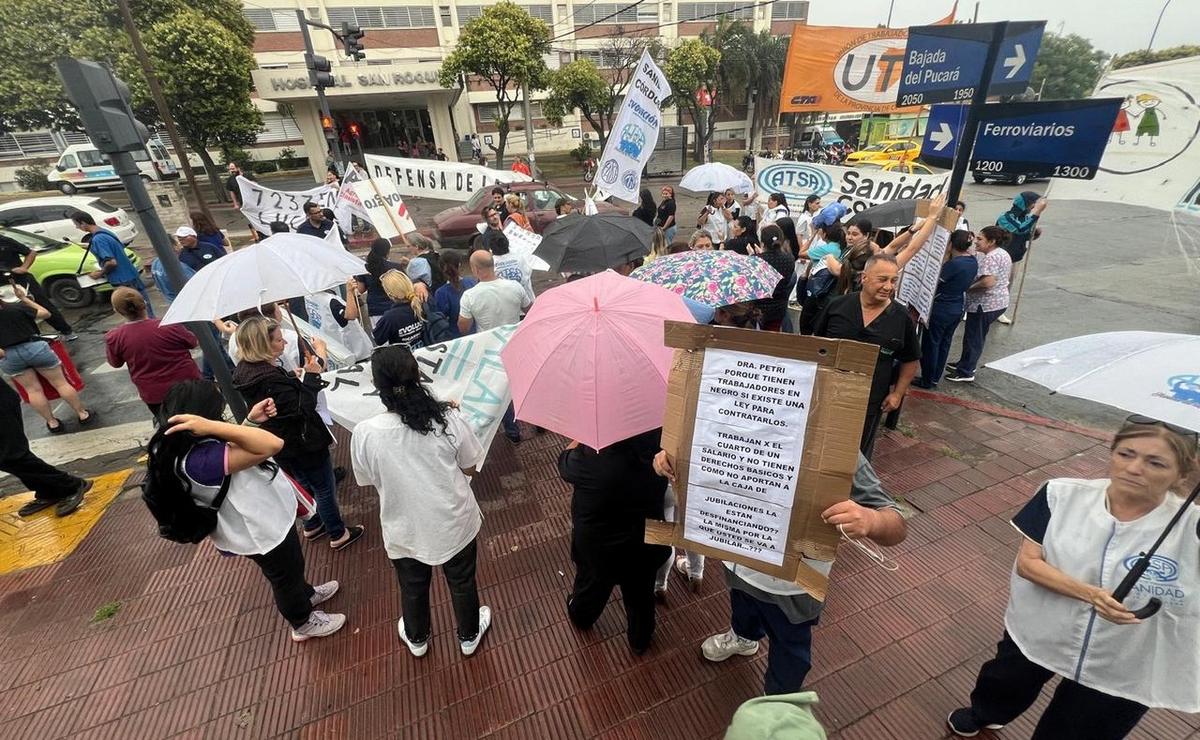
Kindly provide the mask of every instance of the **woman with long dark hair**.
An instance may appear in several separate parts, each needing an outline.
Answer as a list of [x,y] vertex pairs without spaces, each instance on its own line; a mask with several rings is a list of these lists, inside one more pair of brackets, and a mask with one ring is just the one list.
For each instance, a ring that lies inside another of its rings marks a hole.
[[395,569],[400,586],[403,615],[396,627],[401,639],[416,658],[426,654],[431,633],[429,592],[433,566],[442,566],[454,610],[461,653],[472,656],[491,623],[491,608],[480,605],[476,582],[477,536],[483,519],[468,479],[484,456],[484,450],[457,406],[436,399],[422,382],[420,370],[411,352],[402,346],[381,347],[372,357],[373,382],[386,411],[356,425],[350,446],[355,477],[360,486],[374,486],[379,494],[381,529],[387,554]]
[[386,311],[392,307],[392,301],[387,295],[380,282],[380,278],[390,270],[404,271],[405,267],[398,263],[387,259],[390,253],[391,243],[387,238],[377,238],[372,243],[365,261],[367,274],[360,277],[359,282],[364,284],[369,316],[374,317],[382,316]]
[[198,242],[208,244],[224,253],[234,251],[228,238],[204,212],[196,210],[189,213],[193,228],[196,232]]
[[660,192],[661,198],[657,207],[657,213],[654,225],[663,229],[668,248],[673,243],[677,228],[675,194],[672,186],[663,186]]
[[769,225],[762,230],[762,250],[757,256],[765,261],[778,271],[782,276],[770,298],[761,299],[755,302],[762,313],[761,328],[766,331],[781,331],[787,311],[787,299],[795,269],[795,261],[789,252],[785,251],[785,238],[782,230],[776,225]]
[[977,363],[981,358],[990,326],[1004,314],[1009,304],[1009,286],[1013,265],[1011,257],[1005,248],[1011,233],[998,226],[986,226],[975,237],[975,258],[978,262],[978,275],[965,293],[965,306],[967,314],[960,357],[957,363],[946,366],[951,372],[945,376],[946,380],[954,382],[974,382]]
[[708,233],[711,238],[715,248],[719,249],[728,236],[728,221],[724,193],[712,192],[707,197],[706,204],[699,215],[697,221],[697,227]]
[[247,557],[261,569],[271,586],[278,611],[291,625],[291,640],[298,642],[335,633],[346,621],[344,614],[329,614],[313,608],[331,598],[340,588],[336,579],[314,587],[304,577],[304,557],[294,525],[297,511],[297,496],[293,485],[270,458],[283,450],[285,442],[260,425],[267,425],[279,416],[272,398],[261,399],[252,407],[244,426],[222,422],[225,401],[213,383],[196,380],[176,384],[162,399],[159,428],[148,444],[147,487],[161,499],[173,494],[189,496],[198,504],[217,508],[216,527],[207,537],[219,551]]
[[467,254],[461,250],[447,249],[440,253],[442,271],[447,281],[434,292],[432,300],[433,309],[447,317],[454,337],[462,336],[457,326],[460,312],[461,298],[463,293],[478,283],[477,279],[469,275],[463,275],[463,267],[467,260]]
[[318,394],[327,384],[321,378],[322,365],[314,354],[305,354],[305,363],[293,373],[276,364],[288,345],[276,322],[261,316],[245,318],[234,335],[241,356],[232,376],[236,386],[251,405],[268,398],[273,400],[279,413],[264,423],[264,428],[284,440],[284,447],[275,456],[280,466],[310,492],[316,501],[317,514],[305,524],[303,535],[310,542],[329,534],[332,549],[342,550],[360,538],[365,530],[362,526],[345,526],[337,501],[335,474],[330,451],[334,439],[317,409]]
[[[811,335],[818,316],[831,297],[836,296],[837,276],[830,270],[825,255],[843,255],[848,249],[846,234],[840,223],[835,222],[817,230],[809,245],[801,250],[801,257],[810,259],[809,273],[806,284],[806,292],[801,311],[799,331],[803,335]],[[816,239],[822,240],[819,245],[812,246]]]
[[641,188],[639,195],[639,206],[633,210],[630,215],[644,222],[648,225],[653,226],[657,212],[657,206],[649,189]]

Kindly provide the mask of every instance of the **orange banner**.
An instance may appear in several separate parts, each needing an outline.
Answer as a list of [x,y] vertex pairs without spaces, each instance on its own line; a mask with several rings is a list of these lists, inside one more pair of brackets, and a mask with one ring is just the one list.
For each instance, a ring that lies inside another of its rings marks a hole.
[[[858,111],[884,113],[898,112],[896,101],[907,41],[907,29],[879,28],[821,27],[796,24],[791,37],[781,92],[780,113]],[[953,23],[956,5],[949,15],[936,24]]]

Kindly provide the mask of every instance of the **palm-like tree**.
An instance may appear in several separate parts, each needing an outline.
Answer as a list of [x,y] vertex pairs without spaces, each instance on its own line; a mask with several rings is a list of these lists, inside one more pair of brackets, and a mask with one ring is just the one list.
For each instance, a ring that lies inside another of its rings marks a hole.
[[740,21],[732,21],[722,18],[711,35],[705,34],[705,40],[720,50],[722,55],[718,75],[721,91],[730,102],[744,100],[749,104],[751,119],[747,148],[750,149],[756,133],[778,115],[779,99],[788,46],[788,37],[776,37],[766,30],[754,33],[750,27]]

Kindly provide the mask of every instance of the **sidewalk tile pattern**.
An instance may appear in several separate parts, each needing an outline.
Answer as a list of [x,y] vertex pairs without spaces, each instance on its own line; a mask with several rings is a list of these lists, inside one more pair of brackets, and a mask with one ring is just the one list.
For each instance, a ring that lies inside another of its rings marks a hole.
[[[311,580],[340,579],[343,590],[328,606],[349,616],[348,627],[332,638],[293,644],[271,603],[266,584],[250,562],[221,556],[208,546],[186,547],[158,539],[144,506],[132,496],[118,502],[67,559],[0,578],[0,737],[149,738],[531,738],[719,738],[738,704],[760,692],[766,652],[711,665],[698,654],[701,640],[728,627],[728,598],[715,562],[697,594],[673,578],[651,651],[638,659],[626,648],[620,604],[612,604],[591,632],[576,631],[565,618],[564,599],[574,571],[569,558],[569,490],[556,477],[555,458],[564,440],[548,433],[515,447],[499,439],[474,486],[486,517],[480,541],[482,601],[494,609],[495,623],[476,656],[465,660],[457,650],[445,583],[434,578],[433,642],[426,658],[415,660],[397,640],[398,590],[379,538],[374,493],[346,484],[341,495],[347,520],[369,525],[364,541],[336,555],[323,542],[304,545]],[[945,737],[944,716],[967,699],[975,674],[1001,634],[1008,576],[1018,537],[1006,520],[1048,476],[1103,476],[1108,452],[1097,438],[951,405],[916,399],[907,405],[904,433],[887,432],[879,440],[875,458],[886,485],[916,509],[907,541],[890,551],[901,567],[885,573],[851,547],[840,550],[825,614],[815,636],[811,686],[820,696],[818,715],[833,737],[845,740],[918,740]],[[1131,737],[1137,740],[1200,738],[1200,717],[1152,710]],[[1048,690],[1034,710],[991,737],[1028,738]],[[120,612],[100,624],[88,623],[98,605],[120,600]]]

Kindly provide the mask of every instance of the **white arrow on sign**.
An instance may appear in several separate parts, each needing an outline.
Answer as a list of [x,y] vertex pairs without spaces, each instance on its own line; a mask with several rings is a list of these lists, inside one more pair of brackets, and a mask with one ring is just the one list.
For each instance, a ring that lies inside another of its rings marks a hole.
[[1009,69],[1004,79],[1012,79],[1023,66],[1026,60],[1025,52],[1022,44],[1018,43],[1015,47],[1014,55],[1003,59],[1003,66]]
[[949,125],[945,122],[941,122],[939,130],[930,133],[930,139],[935,142],[934,151],[942,151],[949,144],[953,141],[954,137],[953,131]]

